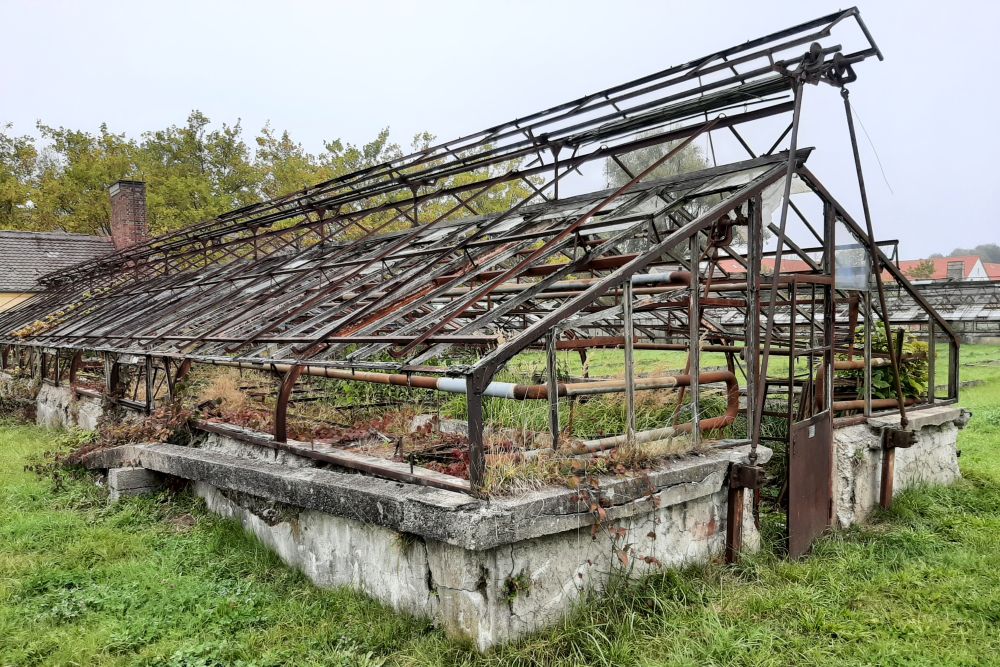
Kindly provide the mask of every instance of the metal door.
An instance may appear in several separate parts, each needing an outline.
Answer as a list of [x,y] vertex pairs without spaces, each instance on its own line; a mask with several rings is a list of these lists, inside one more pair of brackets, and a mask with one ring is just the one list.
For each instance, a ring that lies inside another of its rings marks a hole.
[[788,558],[796,558],[807,552],[815,539],[830,526],[832,515],[833,450],[831,412],[827,410],[810,418],[792,425],[789,441],[788,458],[788,507],[787,512]]

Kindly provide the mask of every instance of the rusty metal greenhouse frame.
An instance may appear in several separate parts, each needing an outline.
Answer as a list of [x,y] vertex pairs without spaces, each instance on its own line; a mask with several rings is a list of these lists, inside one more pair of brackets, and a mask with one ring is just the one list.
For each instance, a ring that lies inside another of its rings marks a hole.
[[[260,369],[280,377],[272,435],[257,438],[269,447],[289,447],[286,409],[296,381],[303,375],[459,392],[466,396],[469,424],[469,481],[403,471],[387,463],[333,456],[332,462],[395,479],[478,492],[488,465],[483,436],[483,397],[552,401],[550,423],[554,444],[560,437],[557,397],[609,391],[625,394],[627,432],[586,443],[589,452],[684,431],[696,439],[746,414],[751,457],[730,476],[730,525],[743,509],[743,490],[761,482],[755,455],[775,385],[787,392],[788,426],[834,413],[834,360],[859,354],[868,386],[873,364],[894,368],[896,398],[888,406],[867,394],[858,407],[864,417],[883,407],[896,407],[905,418],[906,402],[898,384],[900,359],[891,344],[885,361],[853,339],[859,321],[884,323],[889,341],[896,337],[882,288],[884,271],[922,308],[930,325],[930,388],[921,404],[957,400],[958,337],[922,298],[875,241],[846,90],[861,62],[883,56],[853,7],[614,87],[183,229],[93,262],[45,276],[46,290],[0,316],[2,366],[39,364],[45,382],[77,384],[82,372],[104,377],[102,396],[147,411],[197,363]],[[805,89],[817,83],[842,89],[862,197],[864,220],[857,222],[806,166],[811,150],[797,145]],[[560,383],[555,369],[555,350],[608,348],[622,348],[627,363],[622,381]],[[693,421],[643,433],[635,427],[634,392],[656,387],[679,387],[691,394]],[[655,169],[697,139],[729,134],[747,154],[745,160],[657,180]],[[560,194],[560,186],[583,165],[597,161],[613,161],[630,179],[620,187],[574,196]],[[635,349],[687,351],[687,373],[638,378],[631,363]],[[545,351],[548,378],[540,385],[515,385],[494,379],[509,361],[526,350]],[[726,384],[727,412],[721,417],[700,420],[697,407],[702,384]],[[838,253],[846,247],[862,255],[867,285],[847,287],[838,280]],[[768,119],[788,120],[756,152],[741,129]],[[947,392],[937,395],[934,343],[943,336],[950,350]],[[665,146],[658,161],[637,174],[630,172],[622,156],[650,146]],[[729,371],[701,370],[701,351],[725,352]],[[823,216],[818,222],[793,200],[793,185],[817,201]],[[774,378],[771,357],[789,359],[787,379]],[[805,243],[792,240],[790,221],[808,231]],[[746,380],[744,401],[734,372],[738,364]],[[739,551],[738,534],[728,542],[733,555]],[[845,50],[841,37],[861,44]],[[805,378],[794,360],[805,358]],[[776,245],[765,254],[765,235]]]

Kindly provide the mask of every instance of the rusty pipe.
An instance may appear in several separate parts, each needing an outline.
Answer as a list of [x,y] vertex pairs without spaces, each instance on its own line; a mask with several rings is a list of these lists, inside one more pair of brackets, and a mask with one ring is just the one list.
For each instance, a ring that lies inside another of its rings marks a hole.
[[[849,410],[864,409],[865,405],[865,399],[852,399],[854,400],[834,401],[831,408],[835,411],[844,411]],[[898,407],[899,403],[898,399],[873,399],[870,406],[874,409],[889,409],[894,407]],[[916,399],[908,398],[903,402],[907,405],[912,405],[916,403]]]
[[[739,387],[735,374],[726,370],[700,374],[699,384],[719,382],[726,382],[727,406],[726,411],[722,416],[699,420],[699,430],[708,431],[720,429],[730,425],[735,421],[739,411]],[[667,439],[683,433],[690,433],[693,428],[692,421],[668,427],[634,433],[635,442],[640,443],[654,442]],[[585,441],[582,446],[586,454],[618,447],[626,443],[626,434]],[[679,380],[683,379],[683,384],[679,383],[674,386],[690,386],[691,379],[689,375],[676,376]]]
[[[822,409],[824,403],[825,393],[825,366],[821,365],[818,370],[815,377],[815,405],[817,409]],[[865,361],[861,359],[857,360],[850,359],[848,360],[835,360],[833,364],[834,371],[845,370],[863,370],[865,367]],[[873,368],[891,366],[893,362],[888,358],[871,358],[871,365]],[[900,359],[900,363],[907,361],[923,358],[924,354],[912,354]]]
[[[413,374],[394,374],[356,371],[316,366],[304,365],[298,367],[300,375],[329,378],[339,380],[375,383],[464,394],[468,391],[465,378],[437,377]],[[482,395],[517,400],[548,400],[549,393],[547,384],[527,385],[496,381],[488,383]],[[580,396],[623,392],[625,387],[625,380],[603,380],[605,381],[557,384],[557,395],[561,397]],[[689,375],[667,375],[635,379],[636,389],[643,390],[689,386],[691,380]],[[701,383],[726,382],[730,392],[735,388],[736,401],[738,405],[738,387],[735,375],[728,371],[715,371],[701,374]],[[287,374],[294,366],[290,364],[274,363],[265,368],[280,374]],[[216,365],[239,367],[247,367],[244,363],[219,361]]]

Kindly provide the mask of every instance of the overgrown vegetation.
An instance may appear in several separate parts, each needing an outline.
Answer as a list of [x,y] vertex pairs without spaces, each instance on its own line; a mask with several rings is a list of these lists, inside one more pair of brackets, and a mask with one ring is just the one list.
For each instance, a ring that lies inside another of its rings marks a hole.
[[[910,398],[926,398],[928,386],[928,362],[927,357],[928,345],[915,337],[912,333],[905,331],[903,336],[902,359],[900,366],[900,383],[904,396]],[[871,389],[873,398],[896,398],[896,393],[892,368],[888,366],[872,367],[872,376]],[[884,327],[880,324],[871,328],[871,346],[873,354],[888,355],[888,343]],[[864,397],[863,383],[864,371],[860,370],[838,371],[838,376],[855,380],[859,388],[857,394],[858,399]],[[863,326],[856,331],[855,342],[858,349],[863,349],[865,332]],[[895,331],[892,344],[895,345]]]
[[962,403],[976,415],[960,437],[964,480],[952,487],[914,490],[898,496],[892,512],[878,514],[871,524],[822,539],[809,559],[786,563],[765,550],[734,568],[715,564],[654,575],[634,584],[616,581],[607,597],[584,601],[573,617],[556,627],[482,656],[422,622],[394,614],[354,592],[319,590],[288,569],[234,523],[207,514],[199,502],[186,493],[131,499],[109,508],[102,491],[83,479],[66,479],[60,489],[23,468],[30,458],[52,447],[49,431],[10,424],[0,427],[0,664],[5,665],[373,665],[438,666],[535,665],[967,665],[990,664],[1000,652],[1000,568],[1000,461],[997,456],[1000,428],[1000,347],[964,346],[962,379],[979,383],[964,392]]
[[[468,477],[468,439],[463,431],[446,432],[439,428],[439,421],[466,419],[465,396],[405,387],[305,377],[296,385],[289,408],[289,436],[296,440],[346,446],[367,454],[411,463],[459,477]],[[618,452],[588,462],[577,459],[581,440],[624,433],[627,411],[622,393],[560,401],[561,449],[552,452],[548,401],[519,401],[488,397],[483,403],[489,468],[485,488],[491,494],[513,493],[547,484],[578,484],[578,477],[643,467],[658,459],[692,453],[694,446],[688,434]],[[264,432],[271,432],[277,382],[273,376],[254,371],[198,366],[179,391],[183,404],[193,417],[229,423]],[[636,406],[637,430],[643,430],[691,421],[690,394],[682,398],[675,390],[639,391]],[[621,375],[621,351],[597,351],[585,368],[574,363],[577,354],[561,354],[560,380],[570,381],[593,368],[612,377]],[[536,384],[544,381],[538,355],[528,353],[495,378],[499,381]],[[720,388],[704,387],[699,407],[702,419],[724,414],[727,402]],[[680,372],[684,357],[678,353],[661,353],[644,360],[646,373]],[[706,434],[707,439],[741,436],[746,429],[742,417],[732,427]],[[416,415],[432,415],[435,420],[418,429],[413,426]],[[527,458],[521,454],[526,450],[539,450]]]

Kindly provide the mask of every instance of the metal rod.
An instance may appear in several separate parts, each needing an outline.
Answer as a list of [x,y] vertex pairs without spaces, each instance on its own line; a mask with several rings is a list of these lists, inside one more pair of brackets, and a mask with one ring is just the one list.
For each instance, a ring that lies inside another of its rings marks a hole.
[[635,444],[636,422],[635,389],[635,372],[634,351],[633,291],[632,280],[625,282],[622,297],[622,315],[624,330],[624,364],[626,423],[626,446],[631,449]]
[[552,447],[555,451],[559,447],[560,431],[559,398],[558,388],[559,382],[558,376],[557,347],[558,329],[553,329],[546,335],[546,359],[547,365],[546,374],[548,386],[549,414],[549,422],[552,441]]
[[878,293],[880,314],[883,324],[892,367],[893,382],[899,405],[901,427],[906,428],[908,421],[905,409],[905,402],[901,384],[900,369],[895,350],[892,349],[892,336],[890,330],[890,318],[887,308],[881,272],[880,252],[874,242],[874,235],[872,222],[858,146],[849,99],[849,92],[846,87],[841,89],[852,148],[869,245],[869,253]]
[[[803,93],[803,83],[797,79],[794,90],[795,102],[790,139],[789,159],[786,166],[779,226],[777,230],[777,246],[768,300],[767,317],[773,318],[778,286],[777,282],[780,272],[791,193],[791,186],[796,167],[795,152],[797,145]],[[760,382],[765,382],[768,372],[773,331],[773,320],[769,320],[765,330],[760,363]],[[757,398],[757,412],[762,413],[764,409],[765,393],[762,386]],[[760,439],[761,421],[757,420],[751,436],[752,443]],[[796,312],[792,309],[792,321],[794,322]],[[790,359],[790,366],[794,366],[794,359]]]
[[700,263],[701,253],[700,234],[695,234],[689,240],[689,269],[691,274],[688,318],[689,330],[689,359],[691,383],[690,401],[693,427],[692,434],[692,442],[695,447],[700,446],[701,434],[699,426],[700,418],[700,369],[701,365],[700,352],[701,311],[699,303],[701,286],[700,281]]

